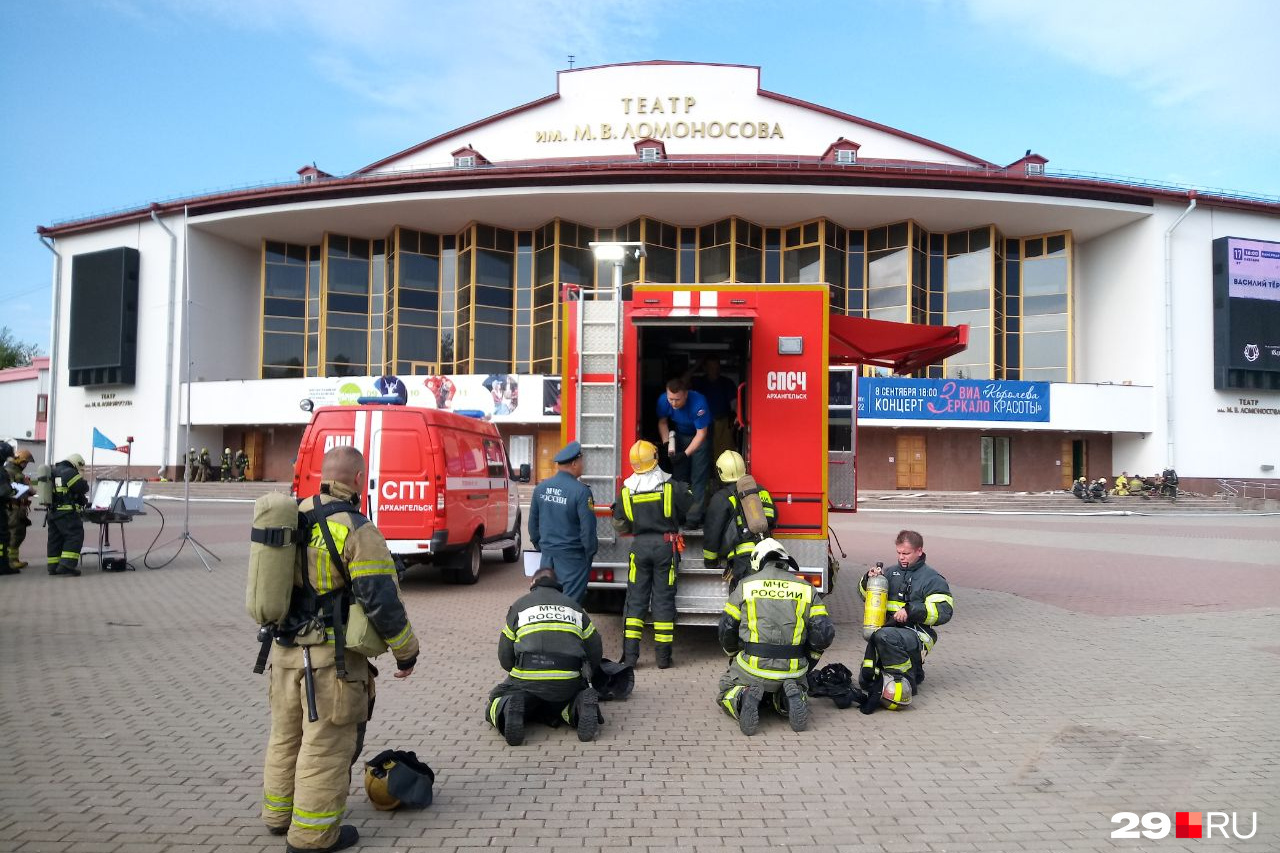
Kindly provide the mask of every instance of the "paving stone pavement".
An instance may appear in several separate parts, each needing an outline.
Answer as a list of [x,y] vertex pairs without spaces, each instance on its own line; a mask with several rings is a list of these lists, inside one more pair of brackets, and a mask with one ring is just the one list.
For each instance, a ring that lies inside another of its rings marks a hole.
[[[425,651],[417,672],[405,681],[382,677],[365,757],[387,747],[414,750],[437,770],[435,803],[423,812],[377,813],[354,777],[347,820],[359,826],[364,850],[793,851],[1264,851],[1280,849],[1280,528],[1275,518],[1034,518],[863,513],[832,518],[847,556],[841,583],[829,600],[840,635],[825,660],[854,666],[862,654],[855,577],[868,562],[893,556],[892,537],[902,526],[922,530],[930,561],[951,581],[958,609],[929,660],[923,693],[909,711],[865,716],[816,699],[811,730],[800,735],[766,711],[761,732],[748,740],[712,703],[724,660],[709,629],[678,630],[675,668],[658,671],[647,640],[636,692],[628,702],[603,705],[607,721],[597,742],[580,744],[570,730],[533,727],[525,746],[512,749],[482,719],[485,693],[502,677],[495,652],[500,620],[528,581],[491,553],[476,587],[446,586],[431,568],[414,569],[404,582],[405,598]],[[0,851],[90,853],[208,850],[230,853],[284,849],[257,821],[262,753],[267,729],[266,678],[252,674],[255,628],[243,611],[251,507],[245,503],[192,503],[191,532],[222,559],[207,573],[189,546],[163,569],[147,570],[142,555],[165,513],[164,543],[181,527],[181,503],[157,502],[128,528],[134,572],[102,575],[89,557],[83,578],[49,577],[37,566],[0,580],[0,756]],[[1258,831],[1250,840],[1111,840],[1114,812],[1236,811],[1247,834],[1255,811]],[[621,648],[618,615],[596,615],[608,652]],[[174,553],[171,544],[146,558],[155,565]]]

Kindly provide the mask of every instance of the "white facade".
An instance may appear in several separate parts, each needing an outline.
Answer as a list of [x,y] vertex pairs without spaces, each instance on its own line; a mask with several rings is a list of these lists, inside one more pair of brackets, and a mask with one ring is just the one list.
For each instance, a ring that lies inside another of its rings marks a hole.
[[[1213,389],[1211,243],[1224,235],[1280,241],[1280,206],[1201,196],[1182,221],[1193,194],[1027,175],[879,125],[759,89],[758,68],[649,62],[561,72],[556,94],[392,155],[353,176],[157,206],[171,238],[146,210],[46,229],[62,259],[53,344],[53,453],[85,452],[93,427],[114,438],[133,434],[135,466],[179,465],[186,443],[184,381],[192,379],[192,445],[220,447],[225,424],[297,424],[306,420],[296,405],[298,380],[259,380],[263,240],[314,245],[328,232],[379,239],[398,226],[449,235],[473,221],[517,229],[537,228],[553,216],[610,228],[644,215],[690,228],[733,215],[773,228],[822,217],[852,229],[912,219],[934,233],[993,224],[1008,238],[1067,230],[1074,236],[1072,384],[1053,384],[1051,422],[1015,425],[1019,429],[1111,434],[1114,470],[1154,471],[1173,464],[1183,477],[1266,479],[1280,461],[1280,415],[1280,393],[1222,393]],[[136,385],[68,388],[66,367],[72,255],[124,245],[141,252]],[[659,136],[668,157],[650,173],[637,169],[635,143],[646,136]],[[826,152],[840,138],[858,143],[858,166],[841,173]],[[822,179],[786,179],[779,160],[822,171]],[[454,168],[453,151],[473,149],[491,166]],[[683,178],[653,179],[682,164],[694,165]],[[930,427],[977,430],[984,425],[953,420]],[[754,162],[767,180],[735,167]],[[871,173],[892,173],[894,179],[861,180]],[[190,371],[186,367],[186,326],[190,326]],[[865,426],[890,426],[897,422],[863,420]]]

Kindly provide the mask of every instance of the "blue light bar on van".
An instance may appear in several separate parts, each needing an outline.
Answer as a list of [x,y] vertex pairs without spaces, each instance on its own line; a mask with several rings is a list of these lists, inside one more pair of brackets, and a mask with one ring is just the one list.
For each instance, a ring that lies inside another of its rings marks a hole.
[[405,405],[405,402],[398,395],[394,395],[371,396],[359,397],[356,402],[360,405]]
[[458,409],[460,410],[453,410],[455,414],[482,420],[486,418],[486,413],[482,410]]

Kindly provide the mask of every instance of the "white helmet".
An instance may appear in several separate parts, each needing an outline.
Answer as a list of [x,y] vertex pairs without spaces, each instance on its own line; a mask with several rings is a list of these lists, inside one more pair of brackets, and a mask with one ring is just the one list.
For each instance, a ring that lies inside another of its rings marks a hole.
[[790,555],[782,544],[773,538],[766,538],[754,546],[751,557],[750,572],[754,573],[763,568],[766,561],[774,560],[788,563],[790,571],[798,572],[800,568],[797,561]]
[[882,706],[890,710],[899,710],[907,706],[911,703],[913,692],[910,680],[904,675],[889,672],[885,672],[883,686],[880,697]]

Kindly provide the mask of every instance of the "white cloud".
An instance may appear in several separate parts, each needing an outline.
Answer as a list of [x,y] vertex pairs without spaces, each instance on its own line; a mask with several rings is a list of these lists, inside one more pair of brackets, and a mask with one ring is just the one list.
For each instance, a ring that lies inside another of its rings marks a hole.
[[[517,0],[475,0],[469,3],[419,2],[415,0],[373,0],[358,5],[342,0],[160,0],[174,17],[215,19],[220,25],[244,30],[294,35],[310,45],[310,60],[319,75],[367,102],[371,109],[354,130],[402,138],[409,145],[493,113],[555,92],[555,71],[568,67],[568,55],[575,54],[577,67],[614,62],[621,51],[645,50],[656,41],[657,31],[652,22],[663,20],[668,0],[610,0],[521,2]],[[107,0],[117,5],[131,0]]]
[[1212,118],[1252,132],[1280,130],[1280,99],[1275,92],[1275,55],[1277,34],[1280,30],[1280,4],[1269,0],[1220,0],[1212,4],[1197,0],[1078,0],[1050,4],[1020,0],[964,0],[972,16],[983,25],[1002,30],[1009,39],[1037,45],[1085,69],[1116,80],[1149,97],[1156,106],[1185,111],[1200,119]]

